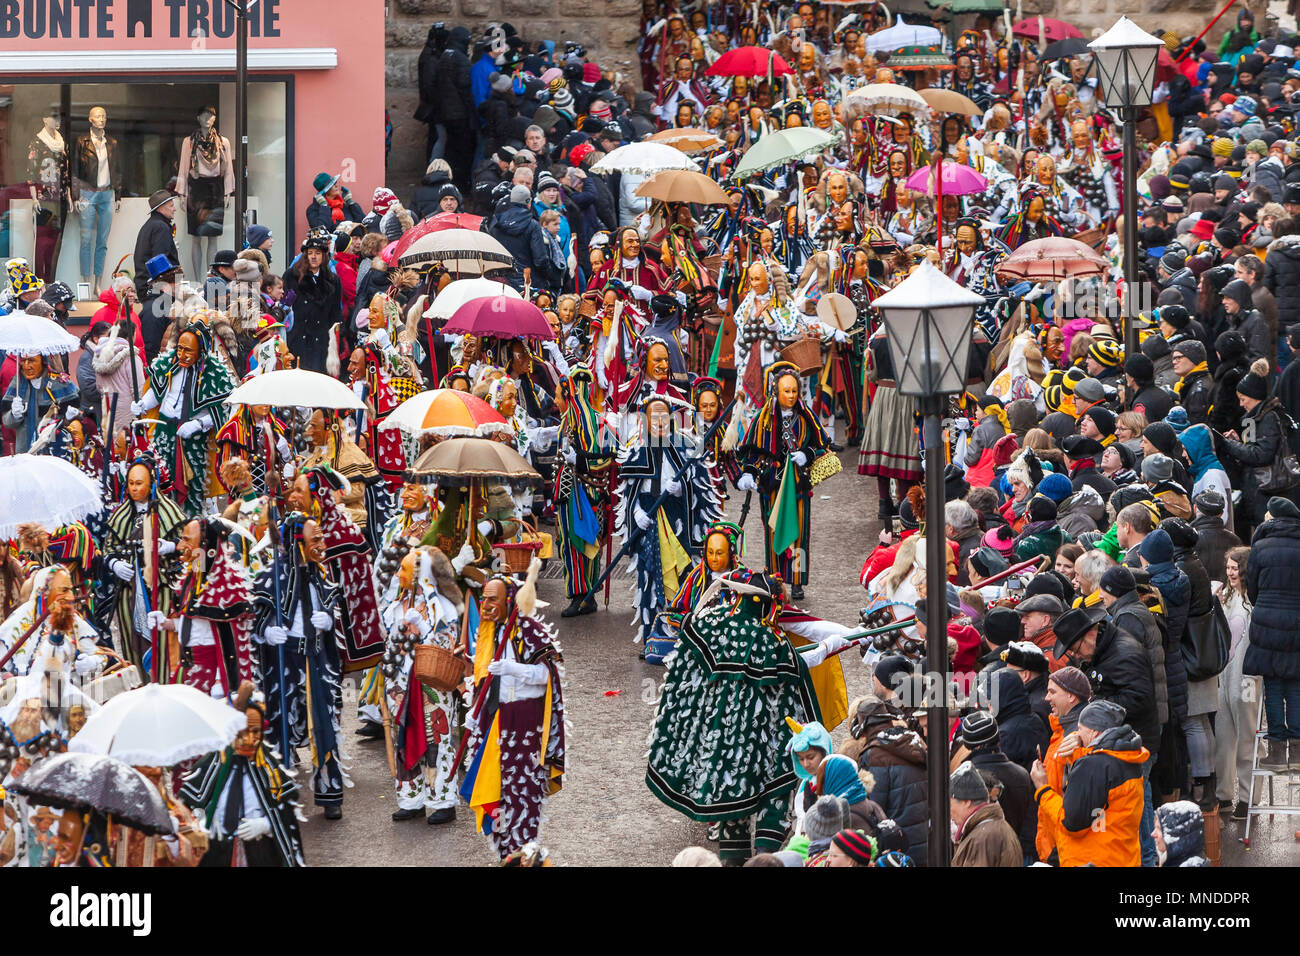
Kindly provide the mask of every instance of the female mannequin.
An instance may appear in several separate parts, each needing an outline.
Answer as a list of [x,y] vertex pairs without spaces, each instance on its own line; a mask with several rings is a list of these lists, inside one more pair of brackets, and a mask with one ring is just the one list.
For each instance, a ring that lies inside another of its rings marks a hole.
[[35,206],[36,229],[35,272],[42,280],[49,281],[54,278],[54,265],[57,259],[58,240],[66,212],[65,200],[70,203],[69,165],[66,143],[59,130],[60,122],[58,115],[51,113],[43,117],[43,125],[30,142],[28,150],[28,179]]
[[216,131],[216,111],[211,107],[206,107],[197,115],[198,128],[182,142],[176,190],[186,206],[187,233],[193,238],[190,248],[192,275],[196,277],[205,275],[224,227],[225,210],[235,190],[234,173],[230,141]]

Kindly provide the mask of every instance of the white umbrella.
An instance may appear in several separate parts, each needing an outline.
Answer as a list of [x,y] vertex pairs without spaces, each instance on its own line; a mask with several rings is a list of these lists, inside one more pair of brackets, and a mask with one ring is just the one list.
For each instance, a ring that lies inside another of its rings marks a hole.
[[19,524],[34,522],[52,529],[100,512],[103,508],[102,490],[96,482],[71,463],[55,456],[19,454],[0,458],[0,539],[15,537]]
[[55,322],[47,318],[23,313],[17,313],[0,317],[0,351],[21,356],[69,354],[80,348],[79,339],[67,332]]
[[507,298],[522,299],[522,295],[506,283],[481,277],[454,280],[437,293],[433,302],[423,313],[423,317],[433,319],[448,319],[464,304],[474,299],[503,295]]
[[487,233],[463,229],[446,229],[420,236],[398,257],[401,268],[416,268],[439,262],[449,273],[477,276],[496,271],[506,271],[513,267],[513,257],[499,241]]
[[699,172],[699,166],[683,152],[664,143],[643,141],[618,147],[591,167],[591,171],[600,174],[615,172],[638,174],[649,176],[658,171],[669,169],[686,169]]
[[88,718],[84,726],[68,744],[71,752],[107,755],[134,766],[166,767],[228,747],[247,725],[246,715],[194,688],[183,684],[150,684],[114,697]]
[[883,114],[906,112],[922,117],[929,117],[930,108],[926,101],[918,92],[900,84],[888,83],[876,83],[857,88],[844,98],[843,106],[847,114],[853,114],[854,119],[865,112]]
[[872,53],[890,51],[907,46],[922,46],[941,45],[943,36],[938,29],[930,27],[905,23],[900,15],[893,26],[869,35],[865,39],[866,49]]
[[327,375],[303,369],[283,369],[259,375],[236,388],[225,400],[230,404],[281,406],[365,410],[365,405],[345,384]]

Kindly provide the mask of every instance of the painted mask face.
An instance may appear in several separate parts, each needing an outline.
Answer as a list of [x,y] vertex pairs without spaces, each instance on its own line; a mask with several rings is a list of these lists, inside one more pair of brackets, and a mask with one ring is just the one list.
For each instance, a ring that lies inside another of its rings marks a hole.
[[200,342],[198,336],[191,332],[182,332],[178,339],[176,349],[176,358],[178,365],[184,368],[189,368],[195,365],[200,355]]
[[683,128],[692,126],[694,121],[694,112],[693,107],[689,104],[680,104],[677,110],[676,117],[676,127]]
[[854,262],[852,276],[855,279],[864,279],[868,277],[869,273],[869,264],[870,260],[868,254],[864,251],[860,249],[854,253]]
[[489,581],[484,585],[480,610],[480,614],[483,619],[496,623],[502,623],[507,619],[509,611],[508,604],[508,588],[504,581],[494,579]]
[[849,188],[847,178],[841,174],[835,174],[827,178],[827,188],[828,194],[832,202],[837,205],[844,203],[847,200]]
[[1047,186],[1051,186],[1055,182],[1056,172],[1055,163],[1051,156],[1045,155],[1040,155],[1037,161],[1037,178],[1040,183]]
[[747,274],[751,288],[756,293],[760,295],[766,295],[769,290],[769,280],[766,268],[760,263],[756,262],[750,266]]
[[786,117],[784,125],[784,128],[790,128],[801,127],[804,125],[802,116],[797,112],[790,112]]
[[326,552],[324,535],[318,523],[310,520],[303,524],[302,543],[303,553],[306,560],[315,563],[320,563],[325,560]]
[[470,334],[466,334],[462,340],[462,362],[467,366],[478,359],[481,353],[481,341],[477,336]]
[[565,298],[560,301],[557,307],[557,316],[563,325],[571,325],[577,313],[577,304],[575,300],[571,298]]
[[668,350],[664,345],[656,343],[649,348],[646,360],[646,371],[651,380],[658,382],[667,378],[670,371],[670,364]]
[[324,412],[318,409],[313,412],[307,423],[305,431],[308,440],[312,442],[314,446],[323,446],[327,444],[329,432]]
[[971,255],[975,252],[977,237],[975,228],[968,225],[962,225],[956,231],[956,241],[959,251],[964,255]]
[[755,131],[760,130],[764,116],[764,110],[757,106],[749,108],[749,121],[751,129]]
[[257,751],[261,744],[263,731],[263,720],[261,712],[253,707],[246,712],[246,728],[238,734],[234,743],[234,749],[236,754],[245,758],[252,757]]
[[778,402],[783,409],[792,409],[798,401],[799,393],[799,381],[795,376],[787,374],[781,377],[777,389]]
[[831,109],[828,103],[824,101],[819,101],[814,104],[812,112],[813,122],[816,127],[825,130],[831,129],[833,119]]
[[306,513],[311,510],[312,500],[312,494],[307,476],[301,475],[294,480],[287,497],[287,503],[292,510]]
[[620,243],[621,256],[626,259],[634,259],[639,257],[641,252],[641,242],[638,233],[633,229],[627,229],[621,234]]
[[1086,122],[1080,122],[1072,123],[1071,132],[1071,136],[1073,144],[1077,149],[1085,149],[1090,143],[1091,139]]
[[957,78],[964,82],[971,80],[973,76],[973,64],[971,58],[967,56],[962,56],[957,59],[956,64],[956,70]]
[[998,69],[1005,72],[1009,67],[1009,50],[1005,47],[1000,47],[996,53],[996,60]]
[[1029,221],[1036,223],[1040,222],[1043,218],[1044,212],[1044,202],[1042,198],[1035,196],[1030,202],[1028,206],[1026,215]]
[[731,550],[728,538],[719,532],[709,535],[706,545],[706,563],[710,571],[717,573],[725,572],[731,569]]
[[507,383],[502,389],[498,410],[504,417],[509,418],[513,416],[516,409],[517,401],[517,394],[513,383]]
[[912,131],[909,123],[904,122],[891,127],[893,141],[898,144],[907,144],[910,142]]
[[408,482],[403,485],[400,498],[403,511],[407,513],[417,513],[427,508],[427,494],[423,485],[412,482]]
[[759,242],[760,248],[764,254],[771,255],[773,251],[774,236],[771,229],[765,229],[760,233]]
[[193,562],[200,552],[201,529],[199,521],[195,520],[187,523],[184,527],[178,543],[178,550],[182,559],[187,562]]
[[842,232],[851,232],[853,228],[853,206],[851,202],[846,202],[837,209],[835,222],[837,231]]
[[414,584],[417,555],[417,551],[409,551],[403,558],[399,567],[398,580],[399,586],[403,592],[412,593]]
[[667,440],[671,435],[672,430],[671,411],[667,404],[661,401],[652,401],[646,407],[645,412],[651,438],[657,441]]
[[801,71],[806,73],[813,71],[816,65],[816,57],[815,50],[811,45],[805,44],[800,51],[799,63]]
[[888,158],[888,168],[890,177],[895,180],[901,180],[905,178],[906,172],[906,160],[904,154],[899,151],[893,151]]
[[364,351],[360,349],[354,349],[351,354],[349,359],[348,368],[350,378],[353,382],[365,380],[366,366]]
[[82,816],[79,812],[72,810],[65,810],[59,821],[56,842],[56,862],[61,866],[72,866],[76,861],[83,841],[84,825]]
[[25,379],[30,380],[38,379],[44,372],[44,364],[42,356],[38,355],[21,357],[19,360],[20,369]]
[[719,402],[717,394],[712,391],[705,391],[700,394],[697,400],[697,410],[700,416],[706,423],[710,423],[716,419],[719,409]]
[[67,431],[71,444],[74,449],[79,449],[83,447],[85,442],[85,434],[81,422],[77,421],[68,422]]
[[692,60],[688,57],[683,56],[677,59],[675,67],[675,74],[678,81],[684,83],[690,81],[693,71],[693,65]]
[[148,467],[140,463],[131,467],[128,473],[127,486],[128,495],[135,503],[143,503],[149,499],[152,488],[152,473]]
[[749,93],[749,79],[744,76],[736,76],[733,81],[733,92],[736,97],[747,97]]
[[867,138],[865,124],[860,120],[855,120],[852,125],[850,132],[850,136],[851,144],[856,148],[860,148],[866,145]]

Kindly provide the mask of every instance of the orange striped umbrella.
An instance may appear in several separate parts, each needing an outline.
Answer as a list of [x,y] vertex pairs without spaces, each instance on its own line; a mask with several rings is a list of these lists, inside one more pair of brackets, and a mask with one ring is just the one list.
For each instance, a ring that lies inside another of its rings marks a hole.
[[434,389],[417,394],[400,405],[379,425],[380,429],[399,428],[418,435],[433,435],[447,437],[486,437],[495,433],[509,430],[510,426],[504,417],[483,400],[468,393],[450,389]]

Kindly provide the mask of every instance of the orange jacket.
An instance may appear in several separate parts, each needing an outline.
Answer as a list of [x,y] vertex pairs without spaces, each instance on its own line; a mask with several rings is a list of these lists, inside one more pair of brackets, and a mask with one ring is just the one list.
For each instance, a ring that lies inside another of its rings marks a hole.
[[[1061,743],[1067,732],[1062,726],[1058,717],[1053,713],[1048,716],[1052,734],[1043,762],[1048,778],[1047,786],[1059,794],[1063,792],[1065,771],[1080,754],[1077,749],[1064,757],[1058,755]],[[1056,823],[1040,804],[1038,808],[1038,827],[1035,841],[1039,859],[1046,862],[1057,845]],[[1068,718],[1071,732],[1075,729],[1079,712],[1085,704],[1080,702]]]
[[1081,748],[1065,775],[1063,792],[1053,788],[1050,783],[1039,788],[1035,795],[1042,819],[1045,813],[1053,828],[1061,866],[1140,867],[1139,830],[1143,804],[1143,765],[1150,756],[1137,733],[1127,724],[1106,731],[1089,747]]

